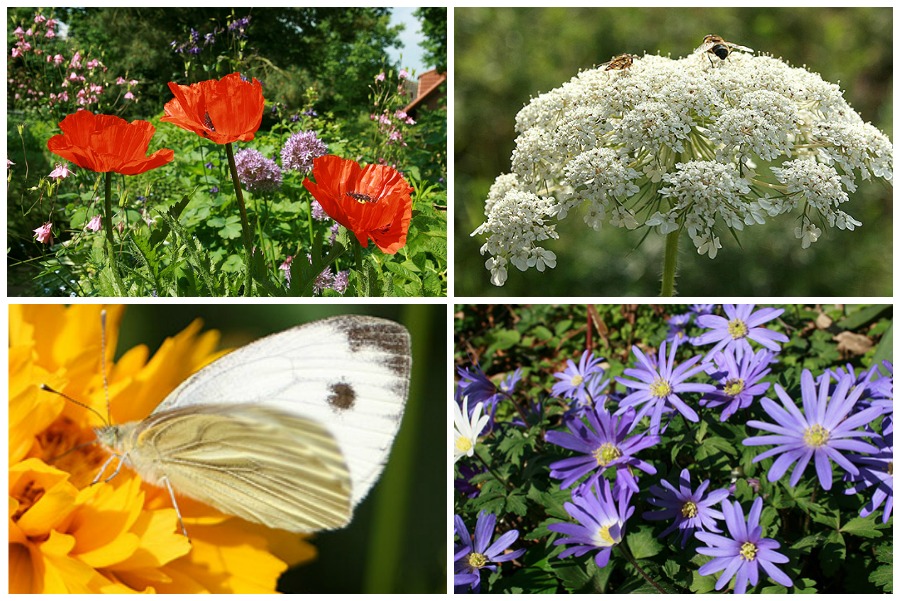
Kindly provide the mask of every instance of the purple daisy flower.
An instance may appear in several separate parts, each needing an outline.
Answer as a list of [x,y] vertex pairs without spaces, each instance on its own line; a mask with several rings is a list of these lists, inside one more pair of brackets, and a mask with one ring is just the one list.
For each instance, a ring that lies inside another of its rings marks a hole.
[[618,382],[631,389],[637,389],[622,400],[616,414],[622,414],[629,408],[643,404],[634,421],[638,421],[649,413],[651,420],[650,432],[655,434],[660,431],[661,418],[664,411],[671,411],[670,406],[679,412],[690,421],[699,421],[698,414],[680,398],[679,394],[687,392],[709,393],[714,391],[715,387],[709,384],[687,383],[687,379],[704,370],[707,365],[699,363],[703,356],[696,356],[675,367],[675,356],[678,345],[677,340],[672,342],[668,357],[666,357],[666,341],[661,343],[658,353],[658,361],[654,362],[634,346],[633,351],[639,362],[639,367],[626,369],[623,374],[637,379],[616,378]]
[[774,434],[748,438],[743,441],[744,446],[777,445],[752,459],[754,463],[773,456],[778,456],[766,475],[771,483],[779,480],[791,465],[796,462],[790,481],[790,486],[796,486],[810,460],[814,457],[817,475],[824,489],[830,490],[833,476],[829,458],[853,476],[859,473],[851,461],[842,455],[842,450],[863,453],[877,453],[878,449],[871,444],[852,439],[871,435],[860,429],[881,414],[879,408],[869,408],[853,414],[854,408],[865,387],[858,386],[850,390],[853,380],[848,377],[842,378],[829,399],[830,379],[821,380],[817,387],[810,370],[803,370],[801,377],[802,414],[781,386],[775,384],[774,388],[783,406],[767,398],[761,399],[762,408],[778,425],[754,420],[747,421],[747,425]]
[[454,515],[455,532],[461,541],[455,546],[454,561],[454,593],[480,592],[482,568],[496,573],[498,568],[495,564],[516,559],[525,553],[524,548],[510,553],[504,553],[518,538],[519,534],[518,530],[510,530],[500,536],[491,544],[496,523],[496,516],[482,511],[477,518],[474,538],[470,537],[469,533],[461,517]]
[[284,145],[280,153],[283,167],[287,169],[295,170],[304,173],[311,171],[314,159],[327,154],[327,146],[319,139],[314,131],[304,131],[293,134]]
[[616,488],[628,488],[634,492],[639,491],[631,467],[652,475],[656,473],[656,468],[634,456],[638,452],[658,443],[660,439],[657,435],[638,434],[631,437],[627,436],[635,424],[635,410],[627,411],[617,419],[600,407],[586,411],[587,425],[579,417],[569,416],[564,420],[568,431],[548,431],[544,437],[547,442],[575,451],[580,454],[550,464],[550,477],[562,480],[560,488],[567,488],[583,476],[597,470],[616,469]]
[[781,545],[773,539],[762,538],[762,528],[759,524],[759,518],[762,511],[762,497],[756,497],[746,521],[740,503],[723,501],[722,510],[730,538],[716,534],[705,532],[696,532],[695,537],[710,546],[697,548],[697,552],[714,558],[699,568],[698,573],[704,576],[723,571],[715,586],[716,590],[722,589],[736,575],[734,593],[739,594],[745,593],[748,585],[754,586],[758,583],[760,567],[771,580],[786,587],[793,586],[792,580],[779,568],[773,564],[789,562],[788,558],[775,550]]
[[674,522],[660,534],[660,539],[677,530],[682,532],[681,546],[684,548],[688,539],[698,530],[721,533],[715,521],[724,519],[724,515],[711,507],[723,501],[729,494],[728,490],[718,489],[705,494],[711,481],[704,480],[695,491],[691,491],[690,474],[688,469],[683,469],[680,474],[677,489],[665,480],[661,480],[662,488],[654,485],[648,489],[653,496],[648,499],[651,504],[664,509],[660,511],[642,513],[643,518],[649,520],[670,520],[674,518]]
[[235,153],[234,157],[239,179],[250,192],[261,192],[272,191],[280,187],[282,183],[282,173],[275,161],[267,158],[257,150],[251,149],[245,149]]
[[608,481],[602,478],[596,478],[572,491],[572,501],[564,504],[565,511],[578,523],[554,523],[547,526],[548,530],[566,535],[553,543],[556,545],[573,545],[560,553],[559,557],[564,558],[572,555],[579,557],[591,551],[599,550],[594,560],[598,567],[605,567],[609,561],[612,548],[623,540],[626,520],[634,513],[634,508],[629,506],[631,491],[622,487],[614,498]]
[[567,361],[567,366],[565,370],[554,374],[558,381],[553,384],[551,392],[554,396],[575,400],[579,405],[593,406],[596,401],[591,395],[592,390],[587,387],[593,381],[602,379],[604,371],[599,364],[604,360],[600,357],[595,357],[591,351],[587,351],[581,357],[577,366],[571,359]]
[[774,354],[766,350],[761,350],[754,354],[746,352],[740,359],[736,359],[734,349],[729,348],[713,356],[715,367],[708,369],[711,377],[719,381],[716,390],[704,396],[699,405],[712,408],[725,406],[720,417],[720,421],[725,421],[738,410],[747,408],[752,404],[755,398],[765,393],[771,387],[768,382],[759,382],[772,370],[768,367],[774,360]]
[[672,315],[668,322],[668,331],[666,337],[666,341],[672,341],[677,339],[680,343],[688,339],[686,331],[690,324],[693,317],[693,313],[689,312],[684,314]]
[[774,319],[783,313],[784,309],[766,308],[753,312],[755,305],[751,304],[736,305],[724,304],[723,309],[728,318],[715,315],[703,315],[697,318],[697,326],[712,329],[700,335],[691,342],[699,347],[716,341],[716,345],[708,353],[712,355],[729,347],[734,348],[737,356],[752,352],[748,339],[753,340],[777,354],[780,350],[780,343],[788,342],[788,336],[759,326]]
[[868,456],[849,455],[848,456],[859,469],[859,474],[851,478],[854,483],[853,487],[845,491],[847,495],[858,493],[875,486],[872,498],[860,511],[860,517],[866,517],[875,511],[884,503],[882,523],[886,523],[892,514],[893,494],[892,476],[893,460],[893,431],[892,418],[888,417],[882,421],[883,430],[881,436],[874,437],[873,441],[878,449],[878,453]]

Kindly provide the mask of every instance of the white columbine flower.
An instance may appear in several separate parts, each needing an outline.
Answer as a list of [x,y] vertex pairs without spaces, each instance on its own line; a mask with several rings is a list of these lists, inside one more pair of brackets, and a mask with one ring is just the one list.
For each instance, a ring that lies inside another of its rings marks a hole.
[[718,234],[727,229],[737,231],[798,210],[796,235],[804,249],[821,237],[823,226],[852,230],[862,224],[842,209],[860,178],[892,180],[892,143],[884,134],[866,122],[846,103],[839,87],[802,68],[793,67],[773,57],[733,51],[725,61],[702,51],[679,59],[649,55],[635,59],[630,69],[607,71],[602,67],[582,72],[561,87],[534,98],[516,117],[517,140],[511,163],[512,172],[498,177],[485,204],[486,221],[472,234],[488,236],[481,250],[495,285],[505,284],[509,263],[520,269],[554,267],[557,257],[538,243],[557,237],[555,223],[577,212],[592,229],[599,230],[604,223],[629,229],[649,227],[663,235],[688,234],[698,252],[714,258],[722,246]]
[[483,403],[477,403],[472,413],[471,420],[468,416],[468,397],[464,397],[461,409],[459,404],[454,401],[454,462],[465,456],[471,457],[474,453],[474,449],[479,436],[489,420],[489,415],[482,416]]

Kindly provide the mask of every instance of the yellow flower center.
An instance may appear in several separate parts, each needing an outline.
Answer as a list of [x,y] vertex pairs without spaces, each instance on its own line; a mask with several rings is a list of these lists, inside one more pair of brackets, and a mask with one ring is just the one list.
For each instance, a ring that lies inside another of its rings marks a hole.
[[742,338],[746,336],[749,330],[747,326],[742,320],[738,319],[734,319],[728,322],[728,331],[732,338],[736,340]]
[[757,553],[757,548],[754,544],[749,542],[744,542],[741,547],[740,554],[745,560],[750,561],[754,561]]
[[579,375],[581,374],[575,374],[571,379],[571,385],[573,386],[577,386],[581,385],[584,380],[583,376]]
[[698,514],[698,509],[696,504],[692,501],[688,501],[683,504],[681,509],[681,513],[683,517],[688,518],[695,518]]
[[598,531],[597,535],[601,541],[608,543],[609,545],[613,545],[616,542],[609,533],[610,527],[612,525],[607,525],[601,527]]
[[458,451],[462,453],[467,453],[471,450],[473,446],[471,441],[468,437],[460,436],[455,440],[455,446]]
[[593,452],[593,456],[596,460],[599,466],[606,466],[616,459],[622,456],[622,452],[612,443],[605,443]]
[[668,396],[672,393],[672,389],[670,385],[667,381],[660,378],[658,378],[650,385],[649,391],[652,396],[658,398],[664,398]]
[[745,383],[743,379],[737,378],[736,379],[726,380],[724,387],[724,392],[729,396],[734,397],[740,394],[744,389]]
[[481,553],[473,552],[466,557],[466,562],[469,566],[475,570],[482,568],[486,565],[487,561],[487,557]]
[[810,447],[817,448],[826,444],[829,440],[830,432],[818,423],[805,430],[803,437],[805,444]]

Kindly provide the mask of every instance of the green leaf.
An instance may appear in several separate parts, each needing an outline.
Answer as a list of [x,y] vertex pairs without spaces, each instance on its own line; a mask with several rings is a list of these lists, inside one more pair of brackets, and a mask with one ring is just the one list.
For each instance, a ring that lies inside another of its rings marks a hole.
[[865,538],[880,538],[883,534],[876,529],[874,514],[866,518],[856,517],[850,520],[840,528],[841,532]]
[[652,529],[645,528],[638,531],[626,535],[626,539],[628,547],[635,559],[643,559],[653,557],[660,553],[663,549],[663,545],[659,543],[652,533]]

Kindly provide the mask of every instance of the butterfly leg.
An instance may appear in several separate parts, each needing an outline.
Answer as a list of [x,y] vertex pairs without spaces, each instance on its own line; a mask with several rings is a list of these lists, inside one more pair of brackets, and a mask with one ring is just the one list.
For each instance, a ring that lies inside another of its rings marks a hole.
[[164,484],[169,493],[172,504],[177,516],[183,534],[190,542],[190,538],[186,530],[173,490],[169,481],[168,477],[164,475],[159,481]]
[[92,482],[91,485],[98,483],[109,465],[113,460],[118,458],[119,462],[115,470],[108,478],[104,479],[104,482],[108,482],[118,475],[125,460],[125,455],[111,454],[98,473]]

